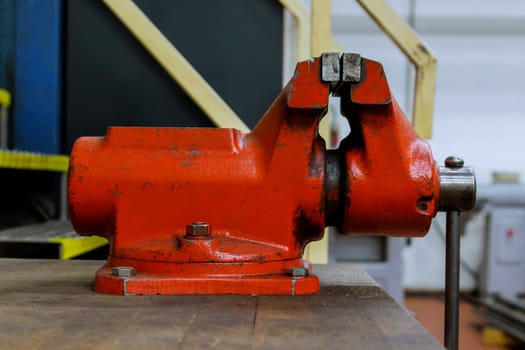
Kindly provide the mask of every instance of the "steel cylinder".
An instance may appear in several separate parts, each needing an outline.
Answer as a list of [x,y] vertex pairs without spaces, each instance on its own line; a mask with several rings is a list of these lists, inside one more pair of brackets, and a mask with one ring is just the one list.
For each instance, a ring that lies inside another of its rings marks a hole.
[[474,207],[476,196],[476,184],[474,172],[471,167],[439,167],[440,187],[439,211],[466,211],[470,210]]

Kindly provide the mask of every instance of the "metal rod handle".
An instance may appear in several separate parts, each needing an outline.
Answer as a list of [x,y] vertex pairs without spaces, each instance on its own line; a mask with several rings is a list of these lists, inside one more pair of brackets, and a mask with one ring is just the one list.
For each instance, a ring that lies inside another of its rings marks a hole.
[[444,340],[446,349],[451,350],[458,350],[459,321],[459,300],[460,254],[460,217],[461,213],[458,211],[448,211],[446,218],[446,261],[445,292],[445,331]]

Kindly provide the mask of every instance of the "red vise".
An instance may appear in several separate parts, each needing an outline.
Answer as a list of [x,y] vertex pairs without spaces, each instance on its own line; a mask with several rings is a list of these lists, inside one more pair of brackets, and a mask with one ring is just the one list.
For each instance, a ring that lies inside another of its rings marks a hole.
[[[438,169],[427,143],[419,139],[391,94],[381,64],[362,58],[360,82],[337,85],[342,112],[349,120],[351,132],[338,149],[327,151],[318,131],[319,120],[326,113],[329,95],[335,88],[321,79],[321,58],[298,63],[295,74],[252,132],[246,134],[234,129],[110,127],[105,137],[82,137],[75,143],[71,156],[69,179],[69,204],[72,223],[79,234],[105,236],[110,242],[110,254],[106,265],[96,273],[95,291],[118,294],[304,294],[319,291],[319,281],[301,254],[309,242],[321,239],[326,226],[335,225],[345,234],[383,234],[399,236],[420,236],[425,234],[437,209],[439,186]],[[117,267],[130,267],[128,275],[120,275]]]

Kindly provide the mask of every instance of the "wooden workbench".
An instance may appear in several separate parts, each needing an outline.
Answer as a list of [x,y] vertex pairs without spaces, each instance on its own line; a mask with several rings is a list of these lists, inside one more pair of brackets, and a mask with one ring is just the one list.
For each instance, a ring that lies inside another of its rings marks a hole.
[[219,296],[123,296],[103,295],[92,292],[91,285],[95,270],[104,263],[97,261],[76,261],[0,259],[0,349],[15,349],[201,349],[207,348],[230,349],[364,349],[368,350],[403,349],[444,349],[416,321],[356,265],[315,266],[314,270],[322,282],[322,290],[319,294],[306,296],[251,296],[247,295]]

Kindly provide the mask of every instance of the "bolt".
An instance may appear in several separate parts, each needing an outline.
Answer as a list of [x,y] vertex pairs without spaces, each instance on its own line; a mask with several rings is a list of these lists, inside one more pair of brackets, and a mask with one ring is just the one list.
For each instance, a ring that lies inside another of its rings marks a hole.
[[204,222],[195,222],[190,224],[186,225],[186,237],[206,237],[211,235],[211,225]]
[[309,275],[309,271],[307,268],[303,267],[290,267],[285,270],[286,275],[294,277],[305,277]]
[[457,156],[450,156],[446,158],[444,163],[447,168],[462,168],[464,164],[464,160],[461,157]]
[[134,275],[135,275],[135,269],[132,267],[121,266],[119,267],[113,267],[112,270],[112,274],[113,276],[122,277],[130,277]]

